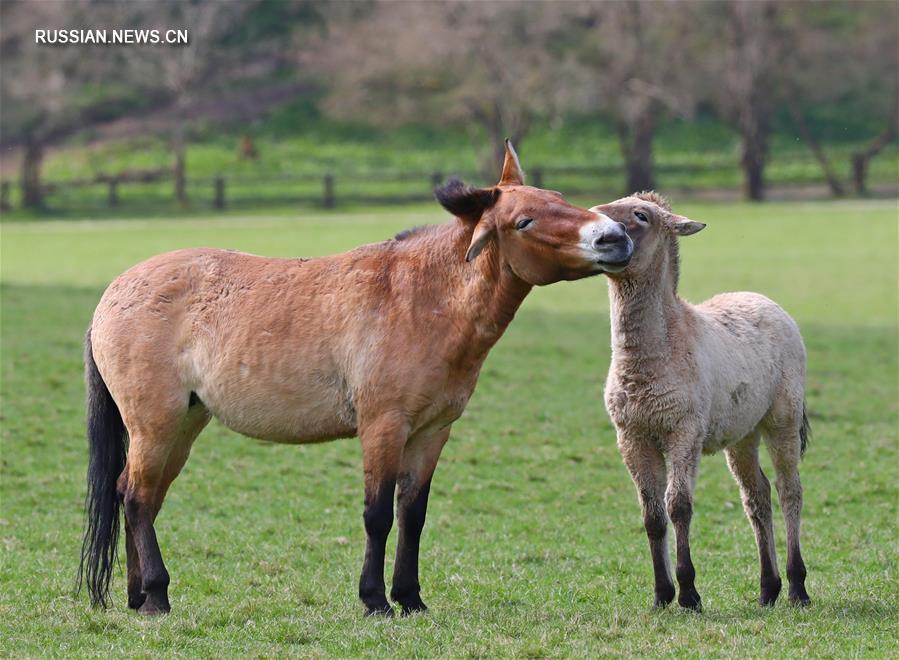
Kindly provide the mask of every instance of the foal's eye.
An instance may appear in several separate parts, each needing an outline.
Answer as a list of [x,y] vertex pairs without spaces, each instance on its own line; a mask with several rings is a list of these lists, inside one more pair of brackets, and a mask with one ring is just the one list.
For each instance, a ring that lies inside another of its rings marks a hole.
[[647,217],[644,213],[639,211],[635,211],[634,215],[642,222],[647,223],[649,222]]
[[516,224],[516,230],[524,230],[533,223],[533,219],[529,217],[524,217],[519,220]]

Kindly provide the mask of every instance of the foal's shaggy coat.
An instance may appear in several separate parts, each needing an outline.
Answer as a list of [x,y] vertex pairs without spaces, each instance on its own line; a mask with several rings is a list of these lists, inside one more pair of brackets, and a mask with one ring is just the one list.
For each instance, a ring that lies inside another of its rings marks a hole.
[[[363,452],[367,548],[358,592],[369,613],[391,613],[383,579],[385,542],[393,523],[395,493],[399,535],[391,596],[407,612],[426,609],[419,595],[418,554],[431,477],[453,422],[463,413],[489,349],[498,340],[532,286],[593,275],[625,266],[633,247],[622,228],[608,219],[565,203],[558,194],[525,186],[517,159],[510,146],[501,182],[495,188],[473,189],[454,181],[436,192],[440,202],[458,218],[448,224],[411,231],[405,237],[318,259],[274,259],[223,250],[191,249],[156,256],[132,268],[111,284],[97,307],[86,342],[90,447],[88,522],[82,561],[93,602],[105,604],[115,554],[120,498],[125,512],[129,606],[145,613],[169,611],[167,575],[153,525],[167,491],[187,460],[194,440],[213,415],[241,434],[278,442],[309,443],[359,435]],[[131,442],[125,464],[125,434]]]
[[787,527],[787,571],[790,600],[802,604],[810,602],[804,586],[806,572],[800,550],[799,533],[802,492],[797,466],[807,441],[808,427],[804,403],[805,351],[797,325],[780,306],[757,293],[726,293],[694,306],[677,296],[678,264],[677,235],[691,235],[706,226],[672,213],[667,201],[654,193],[644,193],[592,208],[623,224],[635,244],[633,257],[627,269],[608,276],[612,327],[612,360],[605,391],[606,407],[617,429],[618,446],[635,483],[642,508],[654,566],[656,605],[668,605],[675,595],[668,554],[666,509],[676,531],[679,602],[684,607],[700,609],[700,597],[696,590],[688,540],[693,491],[701,454],[724,449],[730,469],[741,489],[744,508],[756,535],[761,567],[761,605],[773,605],[781,589],[772,530],[770,488],[758,462],[758,445],[764,436],[777,474],[777,487]]

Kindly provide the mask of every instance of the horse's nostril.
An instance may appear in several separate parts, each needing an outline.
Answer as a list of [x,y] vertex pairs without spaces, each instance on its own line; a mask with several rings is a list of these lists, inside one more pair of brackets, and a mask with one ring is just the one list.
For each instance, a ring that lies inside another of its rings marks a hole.
[[593,241],[592,245],[595,250],[599,250],[603,246],[605,239],[604,233],[596,237]]

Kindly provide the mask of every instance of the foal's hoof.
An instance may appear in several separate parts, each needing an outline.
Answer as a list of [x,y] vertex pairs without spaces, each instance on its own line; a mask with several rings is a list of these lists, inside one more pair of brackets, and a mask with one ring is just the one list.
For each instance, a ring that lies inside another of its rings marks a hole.
[[702,611],[701,599],[697,591],[695,589],[687,591],[681,590],[678,599],[679,605],[683,608],[698,612]]
[[366,605],[365,617],[382,616],[388,618],[394,617],[394,612],[390,604],[385,601],[383,604],[371,605]]
[[773,607],[781,591],[782,586],[782,582],[779,578],[762,584],[760,593],[759,604],[764,607]]

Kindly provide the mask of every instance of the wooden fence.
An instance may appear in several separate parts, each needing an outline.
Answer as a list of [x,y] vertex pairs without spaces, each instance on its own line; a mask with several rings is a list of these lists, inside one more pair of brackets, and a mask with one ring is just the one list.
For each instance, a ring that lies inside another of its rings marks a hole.
[[[433,188],[452,175],[473,183],[489,184],[481,175],[473,172],[447,173],[437,171],[429,173],[409,172],[324,173],[317,176],[278,175],[268,176],[224,175],[187,179],[188,202],[191,207],[205,207],[217,210],[246,206],[283,205],[301,204],[330,209],[342,204],[397,204],[431,200]],[[127,206],[166,208],[175,206],[173,176],[171,170],[153,170],[62,181],[49,181],[44,183],[45,203],[49,209],[64,210],[104,207],[112,209]],[[528,183],[535,186],[557,189],[568,195],[618,194],[625,184],[622,165],[602,165],[591,167],[534,167],[527,171]],[[723,172],[726,187],[737,188],[740,182],[739,170],[733,161],[709,160],[692,164],[657,164],[654,169],[657,185],[682,190],[698,190],[701,186],[690,185],[696,178],[712,174],[720,188]],[[7,210],[15,207],[17,190],[9,180],[0,183],[0,209]]]

